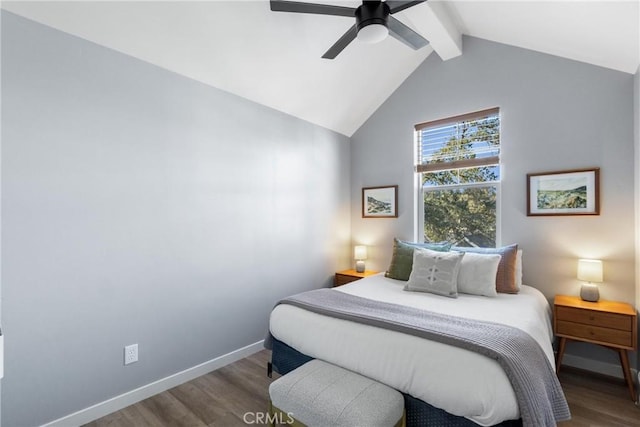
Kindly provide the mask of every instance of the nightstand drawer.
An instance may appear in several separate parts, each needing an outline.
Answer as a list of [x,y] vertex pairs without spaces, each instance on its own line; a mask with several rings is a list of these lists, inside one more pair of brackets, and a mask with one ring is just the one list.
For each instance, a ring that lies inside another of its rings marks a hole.
[[631,331],[625,331],[565,321],[558,320],[556,334],[567,336],[571,338],[585,339],[591,341],[596,341],[602,343],[631,348],[633,347],[632,335]]
[[556,306],[556,315],[558,321],[565,321],[579,323],[587,325],[596,325],[600,327],[616,329],[624,331],[632,331],[632,317],[626,315],[574,308],[566,307]]
[[334,287],[344,285],[364,278],[373,275],[378,274],[378,272],[369,270],[362,272],[358,272],[355,270],[344,270],[335,273],[334,280]]
[[340,286],[361,279],[360,277],[348,276],[349,275],[336,274],[334,280],[334,286]]

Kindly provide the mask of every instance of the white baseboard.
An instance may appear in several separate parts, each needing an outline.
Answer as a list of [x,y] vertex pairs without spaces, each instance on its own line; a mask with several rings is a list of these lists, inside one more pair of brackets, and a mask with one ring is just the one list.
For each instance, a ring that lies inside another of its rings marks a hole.
[[48,423],[41,427],[74,427],[88,423],[116,411],[191,380],[251,355],[263,349],[264,340],[255,343],[169,376],[94,405]]
[[[613,364],[573,355],[565,353],[561,364],[581,369],[599,373],[605,375],[622,379],[624,379],[620,364]],[[636,378],[637,374],[636,370],[632,369],[632,378]]]

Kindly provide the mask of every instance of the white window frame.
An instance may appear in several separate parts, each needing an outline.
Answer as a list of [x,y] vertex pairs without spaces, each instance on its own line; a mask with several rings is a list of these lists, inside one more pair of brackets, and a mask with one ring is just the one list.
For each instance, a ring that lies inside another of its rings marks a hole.
[[[501,213],[502,211],[501,192],[503,173],[504,169],[502,161],[501,155],[498,164],[500,168],[500,181],[469,183],[425,187],[422,183],[422,178],[423,172],[416,172],[414,182],[414,192],[417,196],[415,205],[416,219],[414,231],[414,241],[419,242],[424,242],[424,202],[425,192],[432,191],[478,187],[496,187],[496,234],[495,238],[497,247],[502,246],[502,226]],[[418,147],[419,130],[415,130],[413,148]],[[500,116],[500,150],[502,154],[502,120]],[[418,165],[418,150],[414,149],[414,165]],[[453,121],[457,117],[452,117],[448,119],[438,120],[440,122]],[[470,113],[469,115],[474,114],[478,113]],[[434,124],[437,122],[429,122]],[[457,116],[462,118],[463,116]]]

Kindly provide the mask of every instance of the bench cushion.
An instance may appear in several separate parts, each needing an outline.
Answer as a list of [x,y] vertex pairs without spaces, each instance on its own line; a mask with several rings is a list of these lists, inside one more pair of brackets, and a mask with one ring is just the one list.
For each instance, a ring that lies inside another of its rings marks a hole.
[[268,389],[273,406],[284,412],[290,413],[294,418],[308,426],[352,426],[356,425],[377,426],[393,426],[402,418],[404,406],[403,396],[397,391],[387,386],[337,366],[315,359],[305,364],[273,382]]

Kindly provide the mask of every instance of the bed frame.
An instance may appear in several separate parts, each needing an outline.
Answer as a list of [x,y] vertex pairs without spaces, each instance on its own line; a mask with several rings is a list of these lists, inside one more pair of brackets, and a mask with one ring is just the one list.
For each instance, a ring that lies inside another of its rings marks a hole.
[[[403,393],[405,402],[406,418],[406,427],[477,427],[477,424],[463,417],[455,416],[441,409],[432,406],[425,402]],[[280,374],[284,375],[296,368],[313,359],[313,358],[301,353],[284,343],[274,338],[273,337],[272,358],[272,362],[268,369],[269,375],[271,371],[271,367]],[[522,427],[522,421],[520,420],[507,420],[495,426],[497,427]]]

